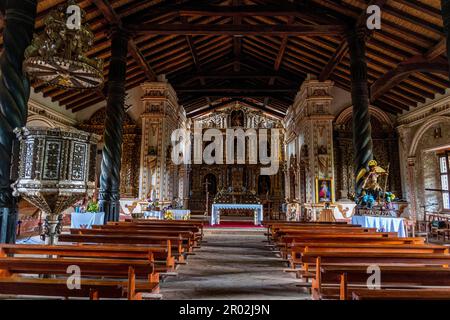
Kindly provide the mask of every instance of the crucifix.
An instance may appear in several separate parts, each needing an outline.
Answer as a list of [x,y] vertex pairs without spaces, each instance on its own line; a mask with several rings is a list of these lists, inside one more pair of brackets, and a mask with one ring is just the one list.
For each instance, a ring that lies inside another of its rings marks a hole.
[[208,178],[206,178],[204,185],[205,185],[206,195],[206,200],[205,211],[204,216],[207,216],[208,214],[209,195],[209,193],[208,186],[212,184],[208,181]]

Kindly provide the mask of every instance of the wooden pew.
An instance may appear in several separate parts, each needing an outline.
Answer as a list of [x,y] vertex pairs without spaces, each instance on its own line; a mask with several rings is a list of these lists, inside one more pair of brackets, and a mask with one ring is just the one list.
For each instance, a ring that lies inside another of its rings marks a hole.
[[[349,293],[354,289],[367,288],[367,280],[372,273],[367,271],[371,265],[322,265],[316,261],[316,275],[312,282],[312,290],[313,298],[318,299],[328,299],[333,298],[348,299]],[[444,287],[450,288],[450,268],[399,265],[384,266],[379,266],[380,272],[380,288],[412,289],[423,288],[423,286]]]
[[189,220],[158,220],[136,219],[126,219],[125,222],[108,222],[108,225],[120,225],[132,223],[132,224],[143,225],[159,226],[168,227],[191,227],[189,228],[195,227],[199,230],[202,237],[203,237],[203,233],[204,223],[203,221]]
[[135,225],[129,224],[131,225],[101,225],[93,226],[93,229],[88,230],[106,230],[129,231],[146,231],[155,235],[163,235],[172,236],[181,234],[188,236],[193,239],[194,247],[199,246],[202,239],[200,233],[197,228],[192,230],[180,228],[173,229],[169,228],[153,227],[150,225]]
[[[113,244],[116,246],[123,246],[128,247],[131,245],[140,245],[146,249],[159,252],[159,250],[163,250],[164,263],[168,272],[173,270],[175,266],[175,258],[183,260],[183,252],[182,241],[177,237],[175,237],[176,252],[171,251],[173,247],[172,243],[173,239],[165,237],[128,236],[126,237],[118,235],[94,235],[64,234],[59,235],[59,242],[75,243],[84,245],[104,244]],[[155,258],[155,262],[159,262],[159,258]]]
[[373,290],[363,289],[360,289],[352,291],[352,299],[355,300],[450,300],[450,289],[415,289],[407,290],[391,289]]
[[321,265],[344,264],[352,265],[365,264],[388,265],[400,264],[422,266],[438,266],[447,267],[450,263],[450,254],[436,254],[430,253],[426,254],[410,253],[384,252],[320,252],[308,251],[303,253],[301,257],[302,267],[303,271],[308,271],[309,266],[314,265],[319,261]]
[[301,259],[305,263],[315,264],[316,257],[320,257],[322,265],[331,264],[341,264],[345,263],[360,264],[400,264],[435,265],[448,266],[450,263],[450,254],[426,254],[408,253],[386,252],[319,252],[309,251],[303,253]]
[[93,229],[100,229],[123,228],[130,228],[147,229],[151,230],[170,231],[186,232],[187,231],[193,232],[201,241],[202,237],[201,229],[196,226],[172,225],[163,225],[143,224],[118,222],[114,222],[106,225],[97,226],[93,226]]
[[288,224],[274,224],[266,226],[268,227],[267,235],[269,241],[276,240],[276,233],[279,231],[283,231],[288,229],[297,230],[324,230],[328,229],[335,230],[341,230],[343,231],[353,229],[362,228],[358,225],[348,224],[342,224],[324,223],[292,224]]
[[174,269],[175,264],[174,257],[170,257],[170,248],[162,247],[153,247],[145,246],[141,247],[135,246],[126,246],[122,245],[118,246],[92,245],[55,245],[51,246],[47,245],[13,244],[0,244],[0,257],[8,257],[29,255],[34,256],[40,255],[44,256],[69,257],[74,258],[90,258],[113,259],[132,259],[149,261],[153,263],[156,261],[165,261],[163,268],[160,264],[154,264],[154,272],[152,275],[152,282],[159,282],[159,273]]
[[291,267],[294,268],[301,263],[301,255],[305,252],[309,251],[320,252],[362,252],[373,253],[377,252],[418,253],[443,253],[441,254],[449,253],[449,248],[444,246],[426,244],[400,245],[396,244],[360,243],[294,243],[289,247],[290,253],[288,257]]
[[[159,284],[151,281],[154,270],[153,262],[144,260],[132,260],[77,258],[51,258],[45,257],[41,258],[33,257],[1,257],[0,260],[0,293],[5,294],[29,294],[50,296],[59,295],[68,297],[73,296],[85,295],[88,291],[91,299],[99,299],[100,293],[108,297],[117,297],[119,288],[122,288],[129,300],[137,300],[141,299],[141,292],[153,292],[159,289]],[[68,268],[75,265],[81,269],[81,276],[116,278],[128,279],[125,281],[116,280],[118,281],[109,280],[105,282],[101,279],[92,280],[82,279],[81,285],[84,285],[83,292],[76,293],[64,290],[60,279],[48,279],[42,282],[37,281],[37,278],[18,277],[19,274],[34,275],[58,275],[68,277]],[[144,278],[147,281],[137,284],[136,282],[136,277]],[[29,288],[20,293],[19,288]]]
[[283,236],[277,244],[284,259],[287,259],[290,248],[293,243],[309,243],[313,244],[320,243],[334,243],[338,242],[343,243],[376,243],[383,244],[387,243],[394,244],[424,244],[424,238],[401,238],[394,236],[391,234],[377,233],[369,234],[363,233],[359,234],[337,233],[319,233],[317,234],[289,235]]
[[196,241],[194,237],[192,232],[188,231],[165,231],[161,230],[159,231],[140,229],[133,229],[135,228],[127,229],[120,228],[110,229],[100,229],[70,229],[70,234],[89,235],[117,235],[126,237],[131,236],[147,236],[172,237],[176,237],[182,240],[186,245],[184,247],[185,252],[191,252],[196,245]]

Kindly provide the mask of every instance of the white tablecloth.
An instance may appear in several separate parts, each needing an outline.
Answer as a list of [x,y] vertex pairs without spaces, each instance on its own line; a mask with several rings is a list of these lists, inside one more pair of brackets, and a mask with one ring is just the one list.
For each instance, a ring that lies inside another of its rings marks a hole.
[[382,232],[397,232],[399,237],[406,237],[407,235],[405,230],[405,226],[403,218],[382,217],[364,216],[352,216],[352,224],[357,224],[369,228],[377,228],[377,231]]
[[211,221],[210,222],[211,225],[220,224],[220,209],[253,209],[257,211],[257,213],[254,220],[254,224],[257,225],[261,225],[262,219],[263,221],[263,206],[259,204],[213,204],[212,207]]
[[75,213],[74,211],[71,215],[71,228],[86,228],[88,229],[92,228],[92,225],[103,225],[104,223],[104,216],[105,216],[104,212],[93,213],[89,212],[83,213]]

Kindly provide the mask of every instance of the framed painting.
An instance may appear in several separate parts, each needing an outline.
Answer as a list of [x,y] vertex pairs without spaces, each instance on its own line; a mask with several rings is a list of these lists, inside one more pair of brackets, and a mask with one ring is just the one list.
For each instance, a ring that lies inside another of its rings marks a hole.
[[334,184],[333,179],[326,178],[322,179],[316,178],[315,195],[316,199],[316,203],[332,203],[335,201],[334,188]]

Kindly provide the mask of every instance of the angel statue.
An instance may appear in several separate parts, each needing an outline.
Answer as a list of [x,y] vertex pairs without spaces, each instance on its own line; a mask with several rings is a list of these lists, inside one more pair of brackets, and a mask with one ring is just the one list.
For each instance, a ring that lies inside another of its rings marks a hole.
[[389,174],[383,168],[379,167],[377,161],[371,160],[368,164],[369,169],[368,171],[364,168],[359,171],[356,181],[364,180],[362,187],[362,198],[367,197],[373,198],[373,200],[378,200],[383,190],[378,181],[380,176],[386,176]]

